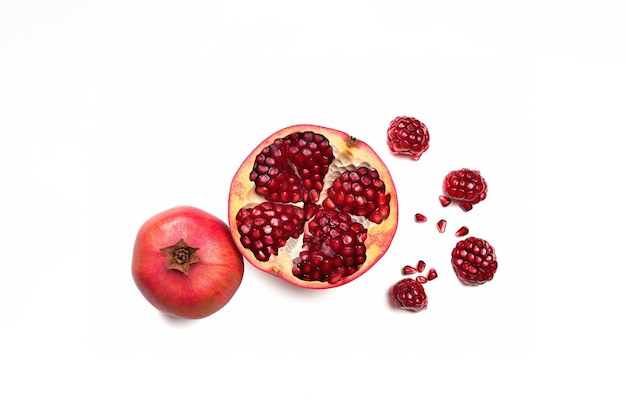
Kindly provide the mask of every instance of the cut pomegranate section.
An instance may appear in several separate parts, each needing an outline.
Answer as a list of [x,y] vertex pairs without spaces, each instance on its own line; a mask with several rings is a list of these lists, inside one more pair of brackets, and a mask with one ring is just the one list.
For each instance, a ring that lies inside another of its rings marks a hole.
[[229,201],[229,222],[232,235],[243,256],[254,266],[298,286],[319,289],[336,287],[350,282],[363,274],[382,257],[389,247],[396,231],[398,219],[398,206],[395,185],[385,164],[367,144],[345,133],[333,129],[310,125],[297,125],[280,130],[259,144],[245,160],[232,180]]
[[327,197],[323,203],[324,207],[333,209],[336,208],[342,211],[358,216],[363,216],[375,223],[379,224],[389,216],[389,203],[391,195],[386,193],[385,184],[380,178],[377,171],[364,166],[357,169],[344,171],[339,177],[334,180],[331,186],[327,191]]
[[252,252],[258,261],[267,261],[271,255],[277,255],[279,249],[283,247],[290,238],[297,238],[302,234],[304,227],[304,212],[302,208],[287,204],[268,202],[264,202],[250,208],[243,208],[237,213],[236,222],[238,230],[241,236],[241,244]]
[[294,266],[292,271],[293,275],[305,281],[316,281],[334,283],[340,282],[344,277],[354,274],[365,261],[366,257],[365,241],[367,237],[367,231],[362,224],[352,221],[351,215],[332,209],[320,209],[308,224],[309,234],[305,235],[300,256],[293,261]]
[[269,200],[284,203],[293,203],[302,201],[316,203],[323,186],[323,180],[334,157],[329,141],[322,135],[311,132],[295,132],[285,137],[275,139],[273,143],[263,148],[256,157],[254,166],[249,175],[249,179],[255,183],[255,192]]

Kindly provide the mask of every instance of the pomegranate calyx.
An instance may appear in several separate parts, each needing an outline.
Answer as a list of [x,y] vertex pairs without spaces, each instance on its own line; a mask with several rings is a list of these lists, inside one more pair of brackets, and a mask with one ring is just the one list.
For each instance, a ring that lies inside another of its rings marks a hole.
[[188,276],[190,265],[201,261],[201,260],[196,253],[199,248],[190,247],[182,238],[174,245],[159,249],[167,256],[167,261],[165,267],[167,269],[172,269],[177,270]]
[[346,140],[347,147],[350,148],[356,147],[359,144],[360,140],[360,139],[350,135],[349,134]]

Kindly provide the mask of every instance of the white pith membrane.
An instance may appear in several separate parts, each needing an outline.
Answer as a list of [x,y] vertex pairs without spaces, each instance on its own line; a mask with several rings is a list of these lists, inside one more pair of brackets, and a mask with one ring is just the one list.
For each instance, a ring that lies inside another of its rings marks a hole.
[[[344,172],[350,170],[355,170],[362,167],[373,169],[367,161],[363,161],[355,160],[354,156],[350,153],[345,151],[341,152],[329,141],[333,151],[334,158],[324,179],[324,186],[319,199],[315,204],[319,206],[323,202],[327,195],[327,191],[331,186],[335,179],[339,177]],[[309,233],[308,228],[309,221],[306,219],[303,232],[298,238],[289,238],[284,246],[278,249],[278,253],[277,258],[289,258],[292,262],[299,257],[303,246],[304,236]],[[250,202],[240,209],[250,208],[262,203],[269,201],[262,196],[256,193],[254,183],[245,198]],[[373,223],[364,216],[358,216],[348,213],[344,213],[349,215],[353,222],[360,223],[369,232],[370,227]],[[284,203],[298,207],[303,208],[304,202],[300,201],[295,203]],[[367,249],[367,238],[365,242]],[[386,193],[388,191],[386,186]]]

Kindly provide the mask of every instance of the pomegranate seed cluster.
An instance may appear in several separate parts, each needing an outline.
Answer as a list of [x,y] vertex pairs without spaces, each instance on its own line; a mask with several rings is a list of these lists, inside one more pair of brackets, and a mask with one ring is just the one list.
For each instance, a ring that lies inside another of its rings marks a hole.
[[314,281],[326,280],[334,282],[353,273],[366,261],[366,248],[364,243],[367,237],[367,230],[359,223],[353,222],[349,214],[330,209],[320,209],[308,224],[308,233],[304,238],[303,248],[298,259],[294,260],[293,274],[303,280]]
[[485,199],[487,195],[487,183],[481,175],[479,171],[465,168],[458,170],[452,171],[446,175],[442,187],[444,196],[461,203],[465,211],[471,210],[472,205]]
[[[243,247],[251,250],[257,260],[265,262],[277,254],[289,239],[302,237],[302,249],[293,260],[292,274],[303,281],[339,282],[342,278],[353,274],[361,267],[367,258],[365,241],[367,237],[367,228],[352,216],[361,216],[374,223],[380,224],[390,216],[390,196],[376,169],[364,166],[343,170],[328,188],[323,202],[318,201],[324,188],[324,180],[335,158],[332,145],[322,134],[307,131],[293,133],[275,140],[256,156],[249,178],[254,183],[256,193],[268,201],[255,206],[240,209],[236,216],[237,227]],[[303,203],[302,209],[293,203]]]
[[[404,278],[394,284],[390,291],[391,300],[394,306],[407,310],[418,311],[426,310],[428,303],[428,299],[423,284],[435,279],[438,275],[434,268],[430,268],[426,275],[418,275],[414,278]],[[411,275],[421,273],[425,270],[426,264],[423,260],[419,260],[416,266],[407,265],[402,268],[402,275]]]
[[414,160],[419,160],[423,153],[428,150],[430,137],[429,132],[425,124],[412,117],[406,116],[397,117],[391,121],[387,131],[387,143],[390,150],[393,154],[400,155],[404,155],[408,156]]
[[396,283],[392,288],[391,293],[392,300],[396,306],[406,310],[418,312],[426,309],[428,305],[428,299],[424,289],[423,285],[414,279],[410,278],[405,278]]
[[289,238],[297,238],[302,234],[304,227],[304,214],[303,209],[294,205],[270,202],[264,202],[254,207],[241,209],[237,215],[237,226],[241,236],[241,242],[244,247],[253,251],[256,258],[261,261],[269,260],[270,255],[277,255],[279,249],[284,246]]
[[319,199],[319,194],[323,188],[323,180],[334,157],[332,147],[326,138],[322,135],[311,132],[294,133],[284,138],[275,139],[274,143],[266,147],[257,155],[254,166],[249,177],[251,181],[255,182],[256,192],[270,201],[286,203],[307,202],[316,203]]
[[389,207],[390,195],[386,193],[384,182],[380,179],[377,171],[365,167],[361,167],[355,170],[349,170],[345,171],[337,178],[333,182],[327,193],[327,197],[322,205],[327,208],[337,208],[344,212],[359,216],[363,216],[376,223],[379,224],[389,216]]
[[453,250],[451,255],[453,268],[459,280],[464,284],[473,286],[482,284],[493,279],[498,266],[495,252],[492,246],[486,240],[474,237],[469,237],[458,242]]

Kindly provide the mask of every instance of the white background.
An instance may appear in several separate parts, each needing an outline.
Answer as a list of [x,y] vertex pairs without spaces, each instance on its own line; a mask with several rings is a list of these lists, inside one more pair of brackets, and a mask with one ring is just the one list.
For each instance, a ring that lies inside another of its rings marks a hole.
[[[619,1],[342,1],[292,2],[212,1],[3,1],[0,9],[0,415],[186,415],[436,415],[623,414],[624,365],[623,178],[621,151],[610,149],[623,140],[626,7]],[[225,219],[231,176],[255,145],[280,128],[297,123],[319,124],[345,131],[369,143],[386,162],[396,182],[400,205],[399,231],[387,255],[365,275],[347,286],[325,291],[301,290],[246,266],[244,281],[232,301],[215,315],[199,321],[183,322],[166,318],[145,302],[129,275],[132,246],[137,229],[152,214],[180,204],[194,205]],[[474,288],[460,286],[448,263],[456,229],[462,225],[494,244],[501,264],[493,282]],[[389,308],[385,292],[400,276],[400,268],[421,259],[439,271],[439,279],[426,284],[430,307],[417,315]],[[446,172],[463,167],[479,168],[489,183],[489,197],[468,213],[437,203],[441,182]],[[393,117],[406,114],[420,118],[431,130],[431,148],[418,162],[392,157],[385,145],[386,126]],[[435,221],[448,219],[447,233],[436,233]],[[430,217],[426,225],[413,222],[416,211]]]

